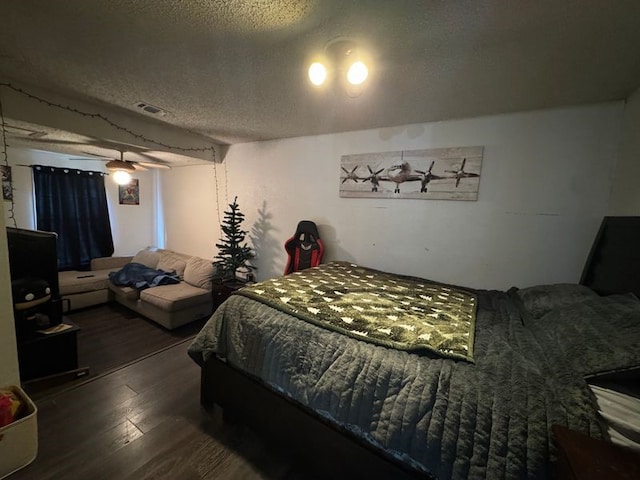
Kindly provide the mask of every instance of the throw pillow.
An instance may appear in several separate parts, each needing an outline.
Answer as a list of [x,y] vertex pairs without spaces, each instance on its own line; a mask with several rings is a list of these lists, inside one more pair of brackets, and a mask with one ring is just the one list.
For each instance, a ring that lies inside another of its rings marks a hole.
[[193,257],[188,260],[184,273],[184,281],[193,286],[208,290],[212,290],[212,279],[214,275],[215,269],[211,261],[196,257]]
[[572,305],[583,301],[590,298],[597,297],[597,293],[585,286],[577,284],[555,284],[551,285],[539,285],[518,290],[517,294],[520,298],[526,310],[530,313],[533,318],[540,318],[547,313],[557,308]]
[[160,253],[160,258],[158,263],[155,269],[161,270],[166,272],[170,272],[175,271],[178,276],[182,278],[186,267],[186,259],[183,257],[175,253],[163,249]]
[[160,258],[160,254],[155,250],[151,247],[147,247],[136,254],[131,261],[133,263],[139,263],[144,265],[150,268],[156,269]]

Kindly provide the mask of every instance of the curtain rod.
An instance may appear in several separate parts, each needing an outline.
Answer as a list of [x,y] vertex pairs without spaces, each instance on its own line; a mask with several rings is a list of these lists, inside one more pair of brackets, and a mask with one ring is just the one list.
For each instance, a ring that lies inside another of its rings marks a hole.
[[37,165],[16,164],[15,164],[15,166],[27,167],[31,168],[36,167],[48,167],[53,168],[75,170],[79,170],[85,172],[91,172],[100,174],[105,175],[111,175],[107,172],[91,171],[87,171],[74,168],[70,167],[57,167],[53,166]]

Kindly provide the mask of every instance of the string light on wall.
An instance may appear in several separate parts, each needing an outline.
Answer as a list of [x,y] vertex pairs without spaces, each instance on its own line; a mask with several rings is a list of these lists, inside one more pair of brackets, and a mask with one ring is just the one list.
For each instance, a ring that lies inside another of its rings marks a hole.
[[335,80],[339,81],[349,96],[356,96],[362,93],[369,75],[369,67],[371,60],[367,58],[365,51],[355,42],[346,38],[340,37],[327,43],[323,49],[323,53],[315,58],[310,65],[308,71],[309,80],[315,87],[321,87]]
[[[10,167],[8,161],[8,153],[7,155],[8,145],[6,140],[7,136],[6,131],[6,126],[1,97],[0,99],[0,129],[2,142],[1,143],[1,149],[2,156],[1,163],[6,169],[8,175],[9,175]],[[6,182],[6,186],[10,191],[10,204],[7,217],[13,224],[13,226],[17,228],[17,224],[15,216],[15,204],[13,196],[13,185],[10,175]],[[5,185],[2,185],[3,189],[3,198]]]
[[118,124],[105,115],[98,113],[92,113],[81,110],[77,108],[49,101],[26,91],[9,83],[0,82],[0,87],[6,88],[38,102],[42,103],[48,106],[68,111],[79,115],[88,118],[96,119],[101,121],[120,131],[128,134],[135,139],[154,144],[158,146],[186,153],[191,152],[211,152],[212,156],[212,161],[215,162],[215,146],[205,147],[182,147],[171,145],[161,141],[153,139],[138,133],[128,128]]
[[[46,105],[50,107],[63,110],[74,113],[83,117],[102,121],[115,129],[128,134],[135,139],[150,143],[162,147],[185,153],[194,152],[210,152],[214,168],[214,174],[216,167],[216,155],[215,146],[205,147],[182,147],[171,145],[161,141],[147,137],[115,122],[103,114],[87,112],[71,106],[50,101],[29,92],[10,83],[0,82],[0,88],[4,88],[13,91],[30,99]],[[4,118],[2,115],[1,122],[1,133],[4,158],[4,163],[8,166],[6,136]],[[13,199],[9,211],[9,218],[13,220],[14,226],[16,222],[13,213],[14,207]],[[218,191],[217,172],[215,176],[216,186],[216,195]],[[220,205],[219,201],[216,207],[218,211],[218,217],[220,217]],[[224,165],[226,182],[226,162]],[[2,114],[0,101],[0,116]],[[227,195],[225,184],[225,198]]]

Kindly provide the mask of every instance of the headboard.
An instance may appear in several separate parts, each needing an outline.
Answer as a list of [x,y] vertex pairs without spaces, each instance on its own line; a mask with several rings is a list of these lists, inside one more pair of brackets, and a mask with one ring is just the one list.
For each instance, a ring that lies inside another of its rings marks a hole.
[[603,220],[586,263],[580,282],[602,295],[631,292],[640,298],[640,216],[628,216],[620,217],[606,216]]

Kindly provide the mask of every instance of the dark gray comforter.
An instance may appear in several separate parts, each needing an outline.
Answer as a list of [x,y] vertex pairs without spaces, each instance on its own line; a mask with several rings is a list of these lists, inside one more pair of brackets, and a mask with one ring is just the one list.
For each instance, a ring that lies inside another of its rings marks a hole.
[[534,315],[528,310],[528,302],[515,292],[479,292],[475,345],[476,364],[418,355],[369,344],[318,327],[241,296],[233,296],[219,308],[191,345],[189,353],[199,364],[215,353],[232,365],[259,378],[277,390],[366,438],[373,444],[440,478],[544,478],[552,476],[553,443],[549,429],[554,422],[601,438],[594,401],[583,378],[585,374],[640,365],[640,301],[631,295],[606,298],[587,296]]

